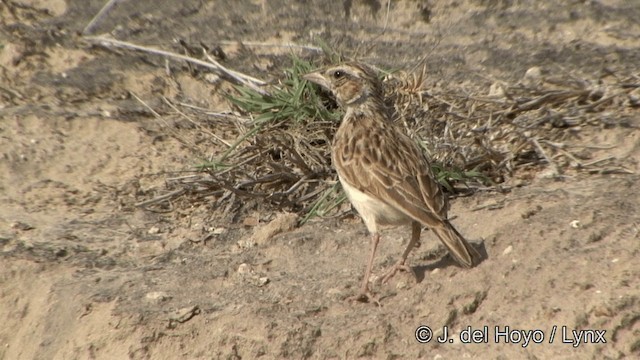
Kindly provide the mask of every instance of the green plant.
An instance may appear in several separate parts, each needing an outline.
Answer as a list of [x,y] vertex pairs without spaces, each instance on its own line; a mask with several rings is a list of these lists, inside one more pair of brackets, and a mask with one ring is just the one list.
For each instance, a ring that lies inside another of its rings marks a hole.
[[476,170],[464,170],[453,167],[446,168],[442,164],[432,163],[431,166],[437,181],[450,192],[454,192],[452,182],[461,182],[465,183],[475,180],[484,183],[490,182],[490,179],[480,172]]
[[341,185],[337,182],[331,187],[326,189],[322,194],[311,206],[300,222],[302,225],[312,218],[318,216],[324,216],[329,214],[336,208],[346,200],[346,194],[342,190]]
[[239,108],[256,116],[255,121],[257,125],[267,122],[289,121],[298,124],[320,119],[325,120],[336,121],[340,118],[337,113],[329,111],[326,107],[321,106],[322,102],[320,97],[312,88],[311,84],[302,79],[302,75],[312,71],[313,65],[309,62],[292,55],[292,66],[284,71],[285,77],[278,86],[266,95],[261,94],[249,88],[240,86],[234,87],[239,95],[227,95],[228,99]]

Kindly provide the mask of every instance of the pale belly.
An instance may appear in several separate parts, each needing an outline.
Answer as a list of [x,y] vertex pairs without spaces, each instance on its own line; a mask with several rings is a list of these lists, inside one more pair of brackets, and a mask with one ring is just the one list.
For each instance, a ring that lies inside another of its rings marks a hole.
[[401,225],[411,223],[412,219],[401,211],[385,203],[358,190],[347,183],[340,178],[341,184],[350,201],[363,219],[368,229],[372,233],[377,232],[380,225]]

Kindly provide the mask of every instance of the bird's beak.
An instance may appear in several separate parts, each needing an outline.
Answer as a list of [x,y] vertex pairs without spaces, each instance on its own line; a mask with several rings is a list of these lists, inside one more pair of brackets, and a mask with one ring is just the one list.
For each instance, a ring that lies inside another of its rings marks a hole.
[[323,75],[319,72],[314,72],[303,75],[303,79],[304,79],[311,82],[316,84],[328,90],[330,90],[330,85],[329,83]]

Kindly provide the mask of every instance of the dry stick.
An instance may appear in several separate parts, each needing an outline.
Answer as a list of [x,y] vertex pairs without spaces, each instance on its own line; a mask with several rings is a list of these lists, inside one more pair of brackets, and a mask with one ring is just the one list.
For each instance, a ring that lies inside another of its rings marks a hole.
[[612,155],[609,156],[591,161],[583,164],[586,167],[594,165],[599,163],[616,159],[616,157]]
[[218,176],[222,175],[235,169],[241,166],[245,165],[249,163],[259,156],[262,155],[266,151],[262,151],[255,154],[246,159],[241,162],[228,167],[227,169],[221,171],[216,173],[215,175]]
[[185,193],[186,193],[186,189],[182,188],[163,195],[159,196],[155,198],[134,204],[134,206],[139,207],[144,207],[148,205],[157,203],[165,201],[175,197],[177,197]]
[[275,44],[258,42],[242,41],[218,41],[217,43],[221,45],[234,45],[239,43],[240,45],[248,47],[276,47],[294,49],[300,49],[312,51],[317,52],[322,52],[323,50],[318,47],[306,45],[301,45],[289,43],[283,44]]
[[[178,102],[179,105],[207,113],[210,109],[187,103],[183,102]],[[213,115],[222,114],[224,113],[212,113]]]
[[291,194],[299,188],[303,183],[308,182],[309,182],[309,176],[306,176],[306,175],[301,178],[294,184],[288,189],[286,191],[272,194],[272,196],[283,196],[283,197]]
[[583,167],[583,163],[567,150],[565,150],[566,146],[565,144],[561,143],[557,143],[545,140],[540,140],[543,142],[555,148],[556,148],[556,150],[560,152],[575,162],[577,168],[579,168]]
[[617,147],[616,145],[599,145],[601,146],[595,145],[579,145],[575,144],[570,146],[575,147],[579,147],[587,149],[606,150],[613,149]]
[[518,111],[526,111],[531,110],[541,105],[546,102],[557,101],[589,93],[583,90],[578,91],[572,90],[562,90],[550,92],[539,97],[522,104],[516,104],[516,109],[511,113]]
[[179,105],[196,110],[203,112],[206,115],[222,118],[232,119],[236,121],[241,122],[245,124],[252,124],[253,121],[231,112],[214,112],[209,109],[201,107],[191,104],[183,102],[178,102]]
[[503,208],[505,205],[505,201],[503,200],[501,201],[496,201],[481,205],[471,208],[471,211],[477,211],[485,209],[491,210],[495,210]]
[[387,4],[387,8],[386,11],[384,27],[383,28],[382,33],[385,33],[387,28],[388,24],[390,9],[391,0],[388,0]]
[[593,174],[594,173],[605,175],[606,174],[621,174],[619,173],[626,174],[635,174],[635,172],[624,167],[609,167],[611,168],[595,169],[589,170],[589,173]]
[[101,21],[102,19],[106,14],[108,12],[120,1],[124,1],[122,0],[109,0],[95,16],[83,30],[81,34],[86,35],[92,32],[97,23]]
[[296,201],[294,202],[299,204],[304,202],[323,192],[327,190],[326,188],[319,187],[319,189],[318,189],[300,197],[295,200]]
[[188,175],[186,176],[176,177],[172,178],[168,178],[167,177],[166,182],[185,182],[185,180],[190,180],[194,179],[199,180],[203,177],[200,175]]
[[585,105],[581,106],[577,106],[577,109],[582,110],[591,110],[598,106],[615,98],[621,95],[626,95],[626,92],[623,91],[609,96],[608,97],[604,97],[590,104]]
[[[364,52],[367,54],[371,53],[371,50],[377,45],[377,41],[381,36],[385,34],[387,29],[389,16],[391,0],[388,0],[384,26],[383,27],[382,31],[371,40],[371,44],[373,44]],[[358,54],[360,50],[360,45],[363,43],[360,43],[356,49],[354,53],[357,55],[353,57],[358,57],[357,54]],[[375,71],[379,71],[380,70],[374,67]]]
[[161,119],[164,121],[165,125],[165,126],[169,127],[169,124],[165,122],[161,115],[158,113],[149,105],[134,93],[130,91],[129,92],[133,97],[150,111],[156,118]]
[[[253,85],[252,83],[256,83],[260,85],[264,85],[267,84],[263,81],[255,78],[248,75],[242,74],[225,68],[217,61],[210,56],[204,48],[203,53],[206,58],[214,65],[220,68],[222,72],[232,77],[242,84],[249,87],[263,95],[268,95],[268,93],[262,89],[258,87]],[[246,83],[239,78],[240,76],[244,79],[250,80]]]
[[0,90],[2,90],[6,92],[14,97],[22,100],[24,97],[21,93],[13,89],[0,85]]
[[166,97],[162,96],[163,101],[175,111],[197,127],[199,127],[202,132],[207,134],[219,142],[227,146],[227,147],[231,147],[231,144],[224,140],[219,137],[213,133],[205,129],[197,122],[192,119],[187,115],[179,110],[174,104],[169,101]]
[[544,157],[547,162],[552,169],[554,173],[554,175],[559,174],[559,173],[558,169],[556,165],[546,153],[538,141],[537,138],[529,138],[528,140],[533,143],[536,148],[540,154]]
[[[129,92],[133,97],[150,111],[158,120],[162,121],[167,129],[171,128],[167,121],[149,105],[143,100],[130,90]],[[184,145],[190,148],[197,152],[198,148],[195,143],[190,142],[177,135],[176,131],[173,131],[173,136]]]
[[198,59],[175,53],[154,48],[137,45],[131,43],[103,37],[96,37],[90,36],[88,37],[84,37],[87,41],[106,47],[113,46],[121,48],[130,49],[167,57],[188,62],[208,68],[226,75],[234,80],[238,83],[246,86],[263,95],[268,95],[268,93],[263,89],[258,86],[266,85],[266,82],[256,78],[226,68],[214,60],[214,63],[206,62]]

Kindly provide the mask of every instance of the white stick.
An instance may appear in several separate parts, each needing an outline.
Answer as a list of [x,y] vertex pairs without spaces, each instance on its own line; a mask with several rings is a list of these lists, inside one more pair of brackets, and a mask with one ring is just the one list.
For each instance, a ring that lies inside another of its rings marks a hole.
[[213,63],[203,61],[198,59],[175,53],[154,48],[137,45],[130,43],[109,38],[88,36],[89,37],[84,37],[85,40],[106,47],[112,46],[136,50],[158,55],[164,56],[175,59],[185,61],[211,69],[215,71],[223,73],[237,82],[246,86],[263,95],[268,95],[268,93],[263,89],[258,86],[262,85],[266,85],[266,82],[255,78],[226,68],[217,62]]

